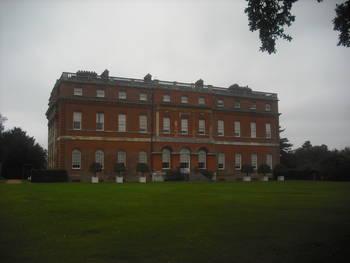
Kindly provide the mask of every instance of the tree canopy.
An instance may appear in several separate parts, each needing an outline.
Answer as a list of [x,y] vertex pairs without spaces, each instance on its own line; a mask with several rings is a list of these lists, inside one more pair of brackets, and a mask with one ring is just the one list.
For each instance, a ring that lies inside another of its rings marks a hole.
[[[295,20],[295,16],[291,12],[293,4],[299,0],[247,0],[248,6],[245,10],[248,16],[249,28],[252,31],[258,31],[261,42],[260,50],[263,52],[274,53],[276,52],[276,41],[280,38],[290,41],[293,40],[291,36],[285,33],[285,27],[290,27]],[[333,21],[333,29],[339,32],[339,39],[338,46],[350,47],[350,0],[347,0],[343,3],[337,4],[335,9],[336,15]],[[315,0],[318,2],[322,2],[322,0]]]

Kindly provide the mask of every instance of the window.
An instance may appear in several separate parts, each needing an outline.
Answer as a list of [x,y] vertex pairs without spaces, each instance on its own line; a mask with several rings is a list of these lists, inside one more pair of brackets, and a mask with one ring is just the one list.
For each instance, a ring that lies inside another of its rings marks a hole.
[[205,105],[205,97],[199,97],[198,100],[198,104],[201,105]]
[[126,132],[126,115],[124,114],[119,114],[118,117],[118,132]]
[[163,133],[169,134],[170,132],[170,118],[168,117],[164,117],[163,120]]
[[251,122],[250,124],[251,134],[251,138],[256,138],[256,123],[255,122]]
[[271,110],[271,105],[269,104],[265,104],[265,111],[266,111],[270,112]]
[[75,150],[72,151],[72,169],[81,169],[81,153],[80,151],[75,149]]
[[270,123],[266,123],[265,126],[265,128],[266,138],[269,139],[271,138],[271,124]]
[[266,164],[272,169],[273,168],[272,163],[272,154],[267,154],[266,157]]
[[180,168],[182,169],[186,169],[182,171],[185,172],[189,172],[188,170],[190,167],[190,151],[187,149],[181,149],[180,152]]
[[170,99],[170,95],[166,94],[164,95],[163,96],[163,102],[170,102],[171,100]]
[[128,97],[127,96],[126,91],[119,91],[118,96],[119,99],[124,100]]
[[82,96],[83,93],[82,88],[74,88],[73,94],[75,95],[73,96]]
[[251,157],[251,164],[253,167],[255,171],[257,168],[257,164],[258,166],[257,161],[257,154],[252,154]]
[[256,103],[255,102],[251,105],[250,109],[252,110],[256,110]]
[[234,124],[234,136],[236,137],[240,137],[241,133],[240,121],[235,121]]
[[147,153],[143,151],[139,152],[139,155],[138,162],[141,163],[147,164]]
[[147,131],[147,116],[145,115],[140,115],[139,118],[139,129],[140,133],[146,133]]
[[125,167],[126,165],[126,152],[124,151],[118,151],[117,154],[117,163],[123,163]]
[[162,154],[162,169],[170,169],[171,161],[171,153],[169,149],[163,149]]
[[96,130],[98,130],[103,131],[104,129],[104,113],[96,113]]
[[240,153],[236,153],[235,156],[235,170],[241,170],[242,155]]
[[147,101],[148,100],[147,95],[146,93],[140,93],[139,98],[140,101]]
[[240,109],[241,107],[240,101],[235,101],[234,106],[235,109]]
[[198,168],[201,169],[206,169],[206,151],[202,150],[201,149],[198,153]]
[[105,97],[105,91],[100,89],[97,89],[96,92],[96,97],[101,98]]
[[198,126],[198,132],[200,135],[204,135],[205,133],[205,120],[203,119],[199,119]]
[[181,119],[181,134],[185,135],[188,134],[188,119]]
[[100,163],[100,164],[103,170],[104,166],[104,152],[100,150],[99,150],[95,152],[95,161],[96,163]]
[[73,129],[76,130],[81,130],[81,126],[82,114],[81,112],[73,112]]
[[225,154],[223,153],[218,153],[218,169],[222,169],[220,170],[224,169],[225,165]]
[[218,120],[217,125],[217,130],[218,136],[224,136],[224,121],[222,120]]
[[188,102],[188,97],[186,96],[181,96],[181,103],[187,104]]
[[224,107],[224,101],[222,99],[218,99],[217,102],[217,107]]

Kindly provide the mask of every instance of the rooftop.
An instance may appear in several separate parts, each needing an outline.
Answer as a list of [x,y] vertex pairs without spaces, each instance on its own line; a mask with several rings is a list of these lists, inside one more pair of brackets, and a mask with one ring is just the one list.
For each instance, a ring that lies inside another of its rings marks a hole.
[[277,100],[277,94],[273,93],[254,91],[250,88],[248,86],[244,87],[240,86],[237,84],[232,85],[228,88],[220,87],[209,85],[204,85],[203,80],[199,80],[194,83],[188,83],[173,81],[165,81],[156,79],[152,79],[152,75],[148,74],[142,79],[129,78],[119,77],[115,77],[109,76],[108,70],[105,70],[100,76],[97,73],[89,71],[79,71],[75,73],[63,72],[59,80],[58,81],[86,82],[90,82],[104,84],[109,83],[107,84],[137,87],[158,88],[170,89],[179,90],[191,90],[199,92],[207,92],[226,96],[230,96],[251,97],[263,99]]

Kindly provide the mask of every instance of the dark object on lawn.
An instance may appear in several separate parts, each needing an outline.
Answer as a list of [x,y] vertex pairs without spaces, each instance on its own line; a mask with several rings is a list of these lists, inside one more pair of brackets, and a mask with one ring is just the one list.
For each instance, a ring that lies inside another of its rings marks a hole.
[[41,170],[33,169],[31,173],[31,182],[35,183],[44,182],[67,182],[68,180],[68,175],[66,170],[62,169],[55,169]]

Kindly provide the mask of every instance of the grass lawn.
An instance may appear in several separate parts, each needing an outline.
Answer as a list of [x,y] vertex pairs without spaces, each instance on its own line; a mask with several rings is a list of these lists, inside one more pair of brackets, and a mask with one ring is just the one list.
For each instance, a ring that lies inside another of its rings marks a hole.
[[0,262],[64,262],[179,262],[183,263],[202,262],[328,262],[350,262],[350,183],[324,182],[269,182],[237,183],[189,183],[127,184],[121,185],[104,183],[95,185],[82,183],[52,184],[33,184],[27,183],[15,185],[0,184]]

